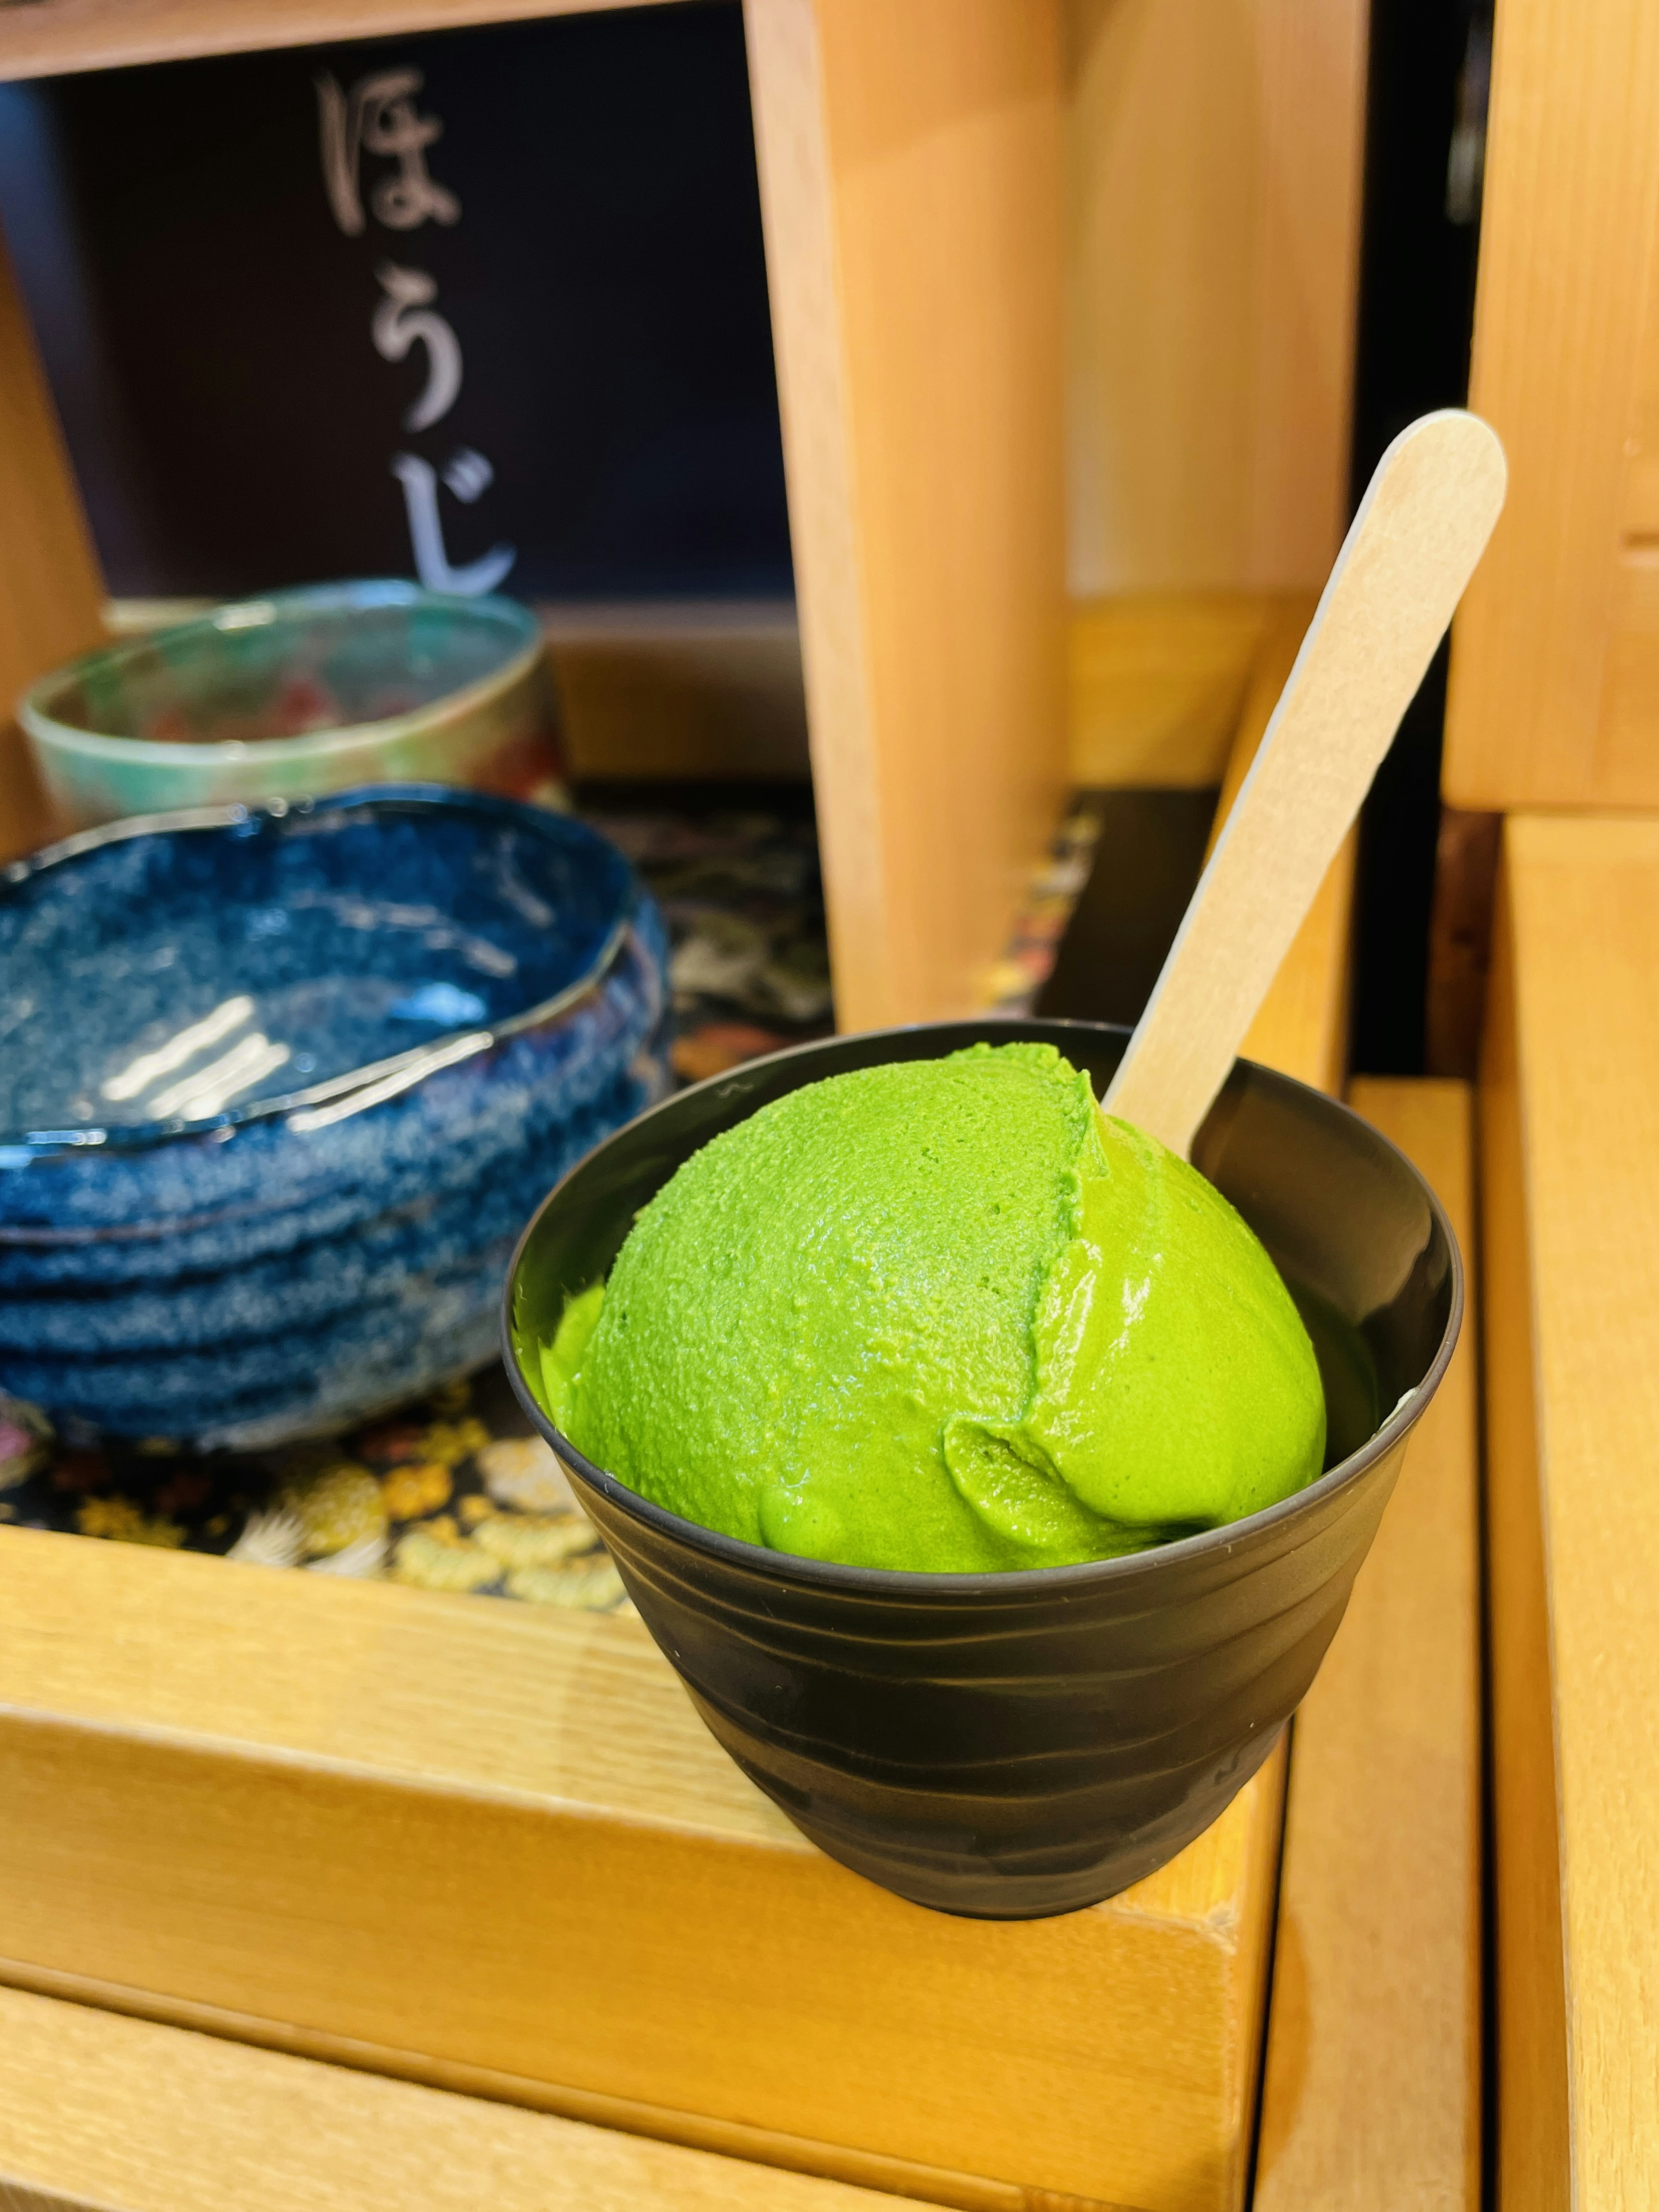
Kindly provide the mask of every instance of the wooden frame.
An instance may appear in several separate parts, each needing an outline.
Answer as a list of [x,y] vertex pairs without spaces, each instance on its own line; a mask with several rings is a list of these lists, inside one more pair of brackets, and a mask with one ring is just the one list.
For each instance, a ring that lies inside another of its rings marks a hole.
[[[1395,1492],[1336,1637],[1294,1724],[1254,2212],[1390,2212],[1404,2203],[1477,2212],[1482,2200],[1482,2059],[1481,1636],[1476,1313],[1471,1305],[1459,1352],[1413,1442]],[[1349,1102],[1406,1151],[1437,1188],[1467,1256],[1474,1255],[1474,1164],[1470,1091],[1462,1083],[1368,1079],[1353,1084]]]
[[1652,951],[1659,938],[1659,823],[1650,817],[1519,816],[1507,823],[1481,1097],[1488,1316],[1486,1389],[1496,1863],[1498,2194],[1505,2212],[1638,2202],[1659,2164],[1659,2027],[1650,1995],[1659,1975],[1659,1936],[1647,1907],[1659,1819],[1659,1679],[1651,1580],[1659,1564],[1659,1498],[1652,1478],[1659,1329],[1659,1189],[1651,1139],[1651,1097],[1659,1052]]
[[[1480,2203],[1478,1686],[1473,1331],[1411,1451],[1400,1490],[1322,1671],[1296,1723],[1255,2203],[1259,2212],[1318,2212],[1334,2202],[1385,2211],[1405,2192],[1470,2212]],[[757,2152],[763,2167],[640,2136],[653,2118],[401,2056],[399,2071],[484,2091],[487,2100],[362,2074],[386,2056],[288,2025],[216,2018],[204,2008],[46,1976],[36,1983],[219,2028],[212,2037],[15,1991],[0,1991],[0,2192],[21,2212],[60,2206],[93,2212],[207,2212],[234,2171],[246,2212],[363,2212],[470,2204],[488,2173],[494,2203],[637,2212],[716,2204],[792,2212],[845,2212],[898,2200],[775,2170],[803,2149],[704,2124],[694,2139]],[[510,1786],[512,1760],[529,1765],[537,1790],[570,1789],[618,1716],[611,1698],[568,1698],[526,1747],[523,1715],[471,1601],[418,1601],[390,1638],[359,1638],[354,1678],[306,1631],[275,1638],[276,1680],[237,1680],[209,1714],[193,1678],[192,1615],[155,1596],[139,1559],[117,1555],[118,1577],[155,1619],[136,1638],[118,1604],[112,1625],[120,1680],[99,1681],[100,1652],[82,1653],[27,1589],[22,1610],[46,1630],[44,1662],[83,1705],[81,1728],[103,1738],[128,1729],[148,1648],[152,1736],[186,1723],[220,1761],[248,1711],[285,1712],[289,1741],[325,1729],[336,1761],[356,1730],[369,1765],[391,1781],[390,1747],[404,1744],[416,1790],[459,1779],[459,1765]],[[1385,1082],[1357,1086],[1354,1103],[1413,1155],[1443,1194],[1467,1249],[1472,1245],[1468,1094],[1458,1085]],[[657,1788],[678,1819],[732,1830],[742,1785],[699,1734],[664,1670],[638,1671],[653,1759],[634,1803],[641,1814]],[[136,1873],[76,1849],[50,1888],[76,1884],[104,1928]],[[431,1972],[436,1935],[425,1899],[396,1888],[411,1846],[408,1814],[386,1833],[392,1905],[422,1937],[411,1973]],[[47,1539],[76,1581],[63,1595],[109,1607],[108,1551]],[[959,2184],[842,2156],[840,2171],[926,2194],[957,2193]],[[560,1623],[548,1651],[574,1638],[628,1650],[627,1623]],[[460,1704],[488,1650],[495,1692],[471,1730]],[[629,2134],[511,2107],[502,2098],[623,2120]],[[462,1911],[490,1896],[487,1862],[473,1855],[459,1887]],[[352,2070],[221,2039],[226,2035],[336,2052]],[[418,1672],[459,1662],[459,1693],[431,1695]],[[398,1691],[377,1720],[362,1720],[375,1674]],[[32,1640],[26,1624],[3,1666],[15,1691]],[[1127,1909],[1171,1899],[1162,1880],[1124,1902]],[[213,1563],[189,1562],[198,1596],[213,1589]],[[260,1598],[256,1645],[283,1620]],[[195,1855],[187,1877],[198,1919],[206,1903]],[[226,1788],[246,1795],[253,1774],[228,1765]],[[199,1973],[210,1952],[198,1936],[184,1963]],[[301,1579],[258,1577],[279,1598]],[[422,1728],[448,1705],[460,1724]],[[76,1795],[99,1790],[95,1756]],[[958,2201],[1015,2203],[1020,2199],[960,2192]],[[660,1753],[685,1731],[683,1765]],[[491,1713],[509,1722],[491,1748]]]
[[[896,18],[878,0],[746,0],[745,20],[777,356],[811,751],[839,1019],[854,1028],[963,1012],[975,1006],[1052,823],[1064,781],[1063,526],[1060,418],[1060,57],[1056,0],[919,0]],[[0,367],[15,370],[0,421],[0,489],[11,492],[7,557],[18,570],[0,569],[0,686],[11,690],[94,635],[98,586],[84,528],[14,292],[0,300]],[[27,14],[0,15],[0,76],[562,12],[586,0],[245,7],[234,0],[43,0]],[[0,787],[0,844],[16,851],[40,833],[14,744]]]
[[1471,396],[1509,448],[1512,498],[1455,629],[1443,785],[1456,806],[1505,811],[1480,1082],[1495,1928],[1497,2195],[1505,2212],[1616,2203],[1640,2197],[1659,2158],[1659,2053],[1650,1995],[1659,1961],[1650,1916],[1630,1909],[1648,1887],[1659,1820],[1659,1747],[1652,1721],[1659,1671],[1648,1591],[1659,1557],[1651,1480],[1655,1334],[1659,1326],[1649,1101],[1659,1052],[1650,974],[1659,930],[1659,832],[1650,817],[1596,811],[1659,802],[1659,19],[1640,1],[1505,0],[1498,9]]
[[1283,1784],[1279,1759],[1173,1864],[1105,1906],[1052,1922],[981,1923],[921,1911],[842,1869],[805,1843],[718,1749],[638,1621],[556,1614],[30,1532],[0,1532],[1,1981],[985,2212],[1022,2212],[1027,2189],[1171,2212],[1221,2212],[1239,2203],[1248,2154]]
[[1064,773],[1063,512],[1060,433],[1060,50],[1055,0],[919,0],[896,12],[883,0],[744,0],[813,760],[839,1019],[856,1029],[975,1006],[1059,799]]
[[1497,11],[1470,402],[1499,432],[1510,457],[1510,502],[1456,621],[1443,777],[1447,799],[1465,809],[1659,805],[1659,751],[1651,736],[1659,702],[1659,289],[1654,268],[1659,202],[1659,20],[1644,0],[1505,0]]
[[384,2078],[15,1990],[0,1990],[0,2202],[8,2212],[896,2212],[901,2199],[466,2096]]
[[[1025,1930],[949,1921],[901,1905],[812,1853],[717,1751],[636,1622],[567,1617],[0,1529],[1,1924],[9,1930],[0,1980],[767,2160],[998,2212],[1024,2212],[1024,2188],[1175,2212],[1238,2203],[1248,2156],[1283,1784],[1279,1761],[1171,1868],[1097,1912]],[[1341,1055],[1348,854],[1286,963],[1257,1027],[1291,1073],[1326,1080]],[[1228,781],[1237,787],[1301,630],[1287,622],[1263,656]],[[526,1917],[525,1899],[580,1895],[580,1937]],[[641,2033],[668,1986],[677,1992],[672,2034]],[[1010,2067],[1036,2063],[1042,2085],[1009,2104]],[[950,2048],[939,2056],[940,2021],[995,2022]],[[927,2046],[933,2090],[920,2100],[908,2052]],[[1100,2129],[1100,2099],[1117,2082],[1118,2124]]]
[[1183,0],[1075,0],[1067,9],[1067,350],[1071,581],[1079,596],[1318,591],[1346,527],[1364,137],[1368,0],[1211,0],[1198,12]]

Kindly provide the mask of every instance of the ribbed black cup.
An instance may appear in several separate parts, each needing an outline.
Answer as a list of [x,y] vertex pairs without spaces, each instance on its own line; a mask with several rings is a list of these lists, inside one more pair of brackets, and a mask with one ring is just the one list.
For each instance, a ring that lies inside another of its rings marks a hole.
[[898,1573],[801,1560],[713,1534],[651,1504],[584,1458],[541,1412],[515,1358],[516,1316],[557,1315],[564,1296],[605,1275],[640,1208],[706,1140],[790,1089],[855,1067],[944,1054],[979,1040],[1051,1042],[1103,1088],[1127,1035],[1104,1024],[961,1021],[834,1039],[758,1061],[670,1098],[599,1146],[546,1199],[520,1243],[506,1293],[507,1360],[520,1400],[571,1475],[647,1625],[722,1746],[805,1834],[842,1863],[916,1903],[957,1913],[1010,1919],[1066,1912],[1108,1897],[1162,1865],[1211,1823],[1261,1763],[1315,1676],[1393,1488],[1408,1434],[1443,1376],[1462,1318],[1462,1266],[1449,1223],[1423,1178],[1387,1140],[1339,1103],[1254,1064],[1240,1061],[1201,1131],[1193,1157],[1269,1247],[1310,1324],[1325,1383],[1331,1440],[1324,1476],[1289,1501],[1224,1528],[1110,1562],[996,1575]]

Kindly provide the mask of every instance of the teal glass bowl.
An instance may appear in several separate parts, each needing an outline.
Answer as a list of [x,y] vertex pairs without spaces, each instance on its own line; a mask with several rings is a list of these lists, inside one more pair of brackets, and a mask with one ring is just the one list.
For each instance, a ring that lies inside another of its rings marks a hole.
[[104,647],[37,681],[19,702],[18,714],[48,798],[67,827],[86,828],[124,817],[239,800],[292,799],[379,783],[434,783],[557,804],[563,795],[556,706],[540,626],[532,611],[507,599],[447,597],[397,579],[302,588],[222,606],[196,619]]

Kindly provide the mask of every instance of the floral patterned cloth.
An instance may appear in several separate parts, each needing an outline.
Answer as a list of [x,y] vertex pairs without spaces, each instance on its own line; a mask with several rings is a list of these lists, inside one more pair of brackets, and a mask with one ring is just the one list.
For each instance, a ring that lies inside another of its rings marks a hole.
[[[0,1522],[209,1553],[245,1561],[596,1611],[629,1609],[620,1579],[548,1446],[532,1432],[499,1364],[341,1437],[253,1455],[185,1455],[163,1437],[119,1449],[82,1449],[55,1437],[35,1408],[0,1397]],[[597,794],[582,811],[628,853],[659,900],[672,933],[675,1073],[692,1082],[832,1028],[828,957],[814,830],[807,800],[703,798],[667,805],[646,795]],[[995,1012],[1025,1011],[1043,983],[1091,864],[1100,819],[1085,798],[1070,808],[990,985]]]

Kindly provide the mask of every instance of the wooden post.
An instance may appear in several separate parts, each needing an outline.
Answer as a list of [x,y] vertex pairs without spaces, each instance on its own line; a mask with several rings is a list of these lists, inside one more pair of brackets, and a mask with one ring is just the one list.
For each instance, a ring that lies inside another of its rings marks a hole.
[[13,702],[27,683],[50,667],[100,641],[102,584],[54,410],[47,394],[33,337],[3,246],[0,244],[0,860],[29,849],[50,834],[51,820],[12,714]]
[[1063,500],[1060,420],[1060,59],[1056,6],[1048,0],[744,0],[814,775],[839,1018],[848,1029],[945,1015],[975,1006],[1056,808],[1064,776]]

